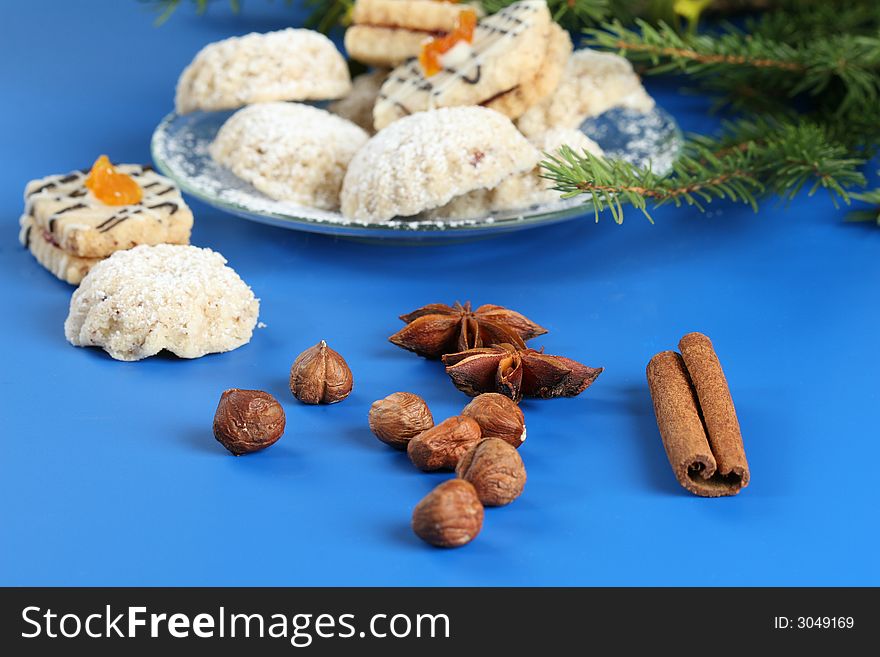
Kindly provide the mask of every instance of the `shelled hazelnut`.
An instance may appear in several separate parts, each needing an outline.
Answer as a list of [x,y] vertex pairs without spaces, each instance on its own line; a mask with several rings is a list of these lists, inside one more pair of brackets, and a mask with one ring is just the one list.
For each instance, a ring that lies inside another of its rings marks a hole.
[[462,411],[462,416],[474,418],[480,426],[482,438],[500,438],[517,449],[523,443],[526,437],[526,430],[523,412],[517,404],[507,396],[497,393],[483,393],[473,399]]
[[440,547],[459,547],[471,541],[480,531],[482,526],[484,511],[473,485],[462,479],[451,479],[440,484],[418,503],[413,512],[412,519],[412,527],[415,534],[428,543]]
[[331,404],[343,400],[351,393],[353,386],[353,375],[347,364],[340,354],[327,346],[324,340],[301,353],[291,367],[289,385],[292,395],[305,404]]
[[517,450],[508,443],[498,438],[490,438],[479,441],[463,456],[456,468],[457,476],[473,485],[482,504],[489,506],[502,506],[510,503],[522,493],[526,480],[526,471],[522,460]]
[[448,419],[421,433],[409,441],[407,452],[414,465],[423,470],[428,471],[442,469],[454,469],[460,459],[481,437],[480,428],[476,421],[467,417],[456,416]]
[[213,432],[216,439],[234,455],[239,455],[264,449],[279,440],[284,432],[286,420],[284,410],[276,399],[268,393],[257,390],[230,389],[223,392],[214,417]]
[[371,430],[381,441],[398,449],[406,449],[407,445],[411,439],[434,426],[432,414],[424,400],[418,395],[407,392],[396,392],[380,400],[375,401],[371,406],[369,413],[369,425]]

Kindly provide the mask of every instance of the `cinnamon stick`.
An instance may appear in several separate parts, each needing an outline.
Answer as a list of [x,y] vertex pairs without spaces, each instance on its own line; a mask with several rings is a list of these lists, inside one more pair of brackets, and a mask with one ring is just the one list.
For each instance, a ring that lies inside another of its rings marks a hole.
[[689,334],[680,341],[681,355],[673,351],[662,352],[653,357],[647,366],[647,378],[661,435],[668,458],[678,481],[685,488],[698,496],[713,497],[737,494],[749,482],[749,473],[738,424],[726,380],[709,338],[700,334]]
[[734,494],[749,484],[749,472],[740,427],[726,378],[711,341],[707,336],[697,332],[684,335],[679,344],[679,349],[694,386],[711,448],[717,464],[717,474],[727,479],[730,486],[735,487]]

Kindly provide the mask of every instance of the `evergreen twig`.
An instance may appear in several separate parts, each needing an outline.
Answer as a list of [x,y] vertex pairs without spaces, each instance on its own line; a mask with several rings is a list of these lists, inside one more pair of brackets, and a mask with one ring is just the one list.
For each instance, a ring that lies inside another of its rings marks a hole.
[[734,91],[757,86],[763,90],[772,89],[776,95],[792,97],[802,94],[816,96],[839,84],[842,88],[838,110],[877,103],[880,92],[880,36],[833,35],[796,45],[769,39],[757,34],[747,34],[728,24],[719,34],[680,34],[663,22],[656,27],[640,19],[635,22],[638,29],[630,29],[616,20],[603,29],[591,29],[587,31],[589,42],[593,47],[617,51],[634,61],[649,64],[649,73],[681,73],[697,79],[709,79],[714,89]]
[[701,209],[714,199],[726,199],[747,204],[757,211],[758,197],[773,193],[789,200],[806,187],[810,196],[820,189],[828,190],[835,201],[850,202],[849,188],[865,184],[864,176],[858,171],[864,160],[850,157],[846,148],[831,141],[823,127],[812,123],[778,123],[757,120],[728,123],[721,138],[693,137],[667,176],[658,176],[649,168],[639,168],[618,160],[612,161],[585,152],[580,154],[565,146],[558,156],[550,156],[541,164],[544,174],[565,197],[589,193],[597,220],[601,211],[610,211],[614,220],[619,223],[623,221],[623,205],[628,204],[640,210],[650,219],[649,201],[654,208],[668,203],[693,205]]
[[851,196],[854,200],[861,201],[872,205],[874,207],[852,210],[847,216],[847,220],[852,221],[861,221],[874,222],[880,227],[880,188],[876,188],[865,192],[851,194]]

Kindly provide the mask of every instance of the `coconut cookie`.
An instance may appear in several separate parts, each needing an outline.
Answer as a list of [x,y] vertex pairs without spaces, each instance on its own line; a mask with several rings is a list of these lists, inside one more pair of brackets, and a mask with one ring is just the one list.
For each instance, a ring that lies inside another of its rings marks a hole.
[[293,103],[276,102],[251,105],[237,112],[224,123],[210,147],[210,153],[213,159],[269,197],[323,209],[334,209],[339,207],[339,193],[346,170],[352,157],[369,139],[368,133],[352,123],[319,108]]
[[[491,206],[493,211],[521,209],[533,206],[550,204],[560,200],[560,192],[553,188],[553,182],[543,177],[545,170],[538,165],[530,172],[506,179],[491,191]],[[553,129],[530,140],[542,154],[559,155],[560,148],[567,146],[579,153],[585,151],[600,157],[604,152],[596,143],[578,129]]]
[[229,351],[249,342],[258,317],[259,301],[221,255],[208,249],[177,245],[139,246],[120,252],[95,265],[72,296],[69,313],[64,326],[66,338],[75,346],[100,346],[114,359],[128,361],[139,360],[156,354],[165,349],[182,358],[196,358],[208,353]]
[[347,64],[332,42],[322,34],[310,30],[289,28],[284,30],[262,34],[255,33],[223,40],[205,46],[185,69],[178,80],[175,102],[177,114],[182,114],[198,110],[214,110],[233,109],[252,103],[283,100],[324,100],[342,97],[350,90],[351,84]]
[[[484,217],[496,212],[525,209],[536,206],[552,204],[560,199],[560,193],[554,189],[551,181],[543,177],[544,170],[537,164],[532,170],[505,178],[499,185],[491,189],[479,189],[454,198],[447,204],[426,213],[426,218],[437,219],[470,219]],[[558,155],[562,146],[567,145],[576,152],[586,151],[596,155],[602,155],[602,149],[579,130],[571,129],[554,129],[529,141],[543,154]]]
[[654,106],[654,102],[644,89],[629,61],[617,55],[586,49],[574,51],[569,59],[559,84],[555,92],[525,112],[517,121],[518,128],[529,137],[539,135],[552,128],[578,128],[583,121],[614,107],[622,106],[644,112],[650,111]]
[[339,100],[330,103],[327,109],[332,113],[337,115],[354,123],[369,133],[373,134],[373,109],[381,87],[388,75],[388,69],[378,69],[373,71],[356,76],[352,81],[352,89],[350,93]]
[[445,35],[453,30],[461,8],[457,3],[432,0],[356,0],[351,15],[352,24],[345,32],[345,47],[351,58],[373,66],[394,67],[419,54],[422,42],[431,37]]
[[396,216],[410,216],[448,203],[452,198],[477,189],[494,187],[507,177],[533,168],[541,155],[514,127],[510,120],[498,113],[483,107],[454,107],[418,113],[402,119],[376,134],[353,158],[344,179],[341,195],[342,212],[346,217],[365,222],[384,221]]
[[181,197],[180,191],[171,181],[155,172],[147,165],[125,164],[115,166],[103,155],[90,169],[49,176],[29,182],[24,193],[25,210],[20,220],[20,241],[40,263],[59,278],[76,285],[94,263],[116,251],[138,245],[166,243],[188,244],[193,221],[192,213]]
[[[463,37],[450,47],[447,39],[437,41],[438,47],[427,44],[418,60],[411,60],[393,70],[382,87],[374,109],[374,126],[378,131],[401,117],[420,111],[441,107],[488,104],[513,91],[522,84],[533,82],[548,55],[548,42],[551,32],[551,19],[545,0],[522,0],[480,21],[470,34],[467,9],[462,11],[457,32]],[[511,103],[510,110],[499,103],[499,108],[515,117],[525,109],[520,103]]]

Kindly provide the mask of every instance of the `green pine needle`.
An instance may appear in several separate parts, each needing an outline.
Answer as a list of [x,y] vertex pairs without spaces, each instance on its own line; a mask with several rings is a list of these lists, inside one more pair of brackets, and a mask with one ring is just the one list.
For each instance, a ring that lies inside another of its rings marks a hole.
[[677,206],[690,205],[702,210],[713,200],[722,199],[747,204],[757,212],[759,197],[771,194],[790,200],[805,187],[811,195],[822,189],[827,190],[835,201],[850,202],[850,187],[865,185],[865,180],[859,168],[863,163],[862,159],[850,157],[846,148],[831,141],[822,126],[806,122],[786,123],[757,120],[726,123],[723,135],[715,138],[694,136],[667,176],[658,176],[649,168],[639,168],[619,160],[613,161],[584,152],[579,154],[567,147],[542,162],[543,174],[565,198],[581,194],[589,194],[596,218],[604,211],[609,211],[617,224],[623,221],[625,204],[631,205],[651,218],[648,206],[657,207],[670,203]]
[[663,21],[656,27],[639,18],[634,30],[615,20],[603,29],[586,30],[589,46],[616,51],[634,61],[648,65],[648,72],[655,74],[678,73],[697,79],[709,79],[711,88],[733,92],[744,87],[792,99],[802,93],[813,97],[832,92],[839,96],[838,109],[842,111],[875,104],[880,96],[880,35],[856,36],[845,34],[834,34],[795,45],[770,39],[758,33],[748,34],[731,25],[725,25],[718,34],[680,34]]

